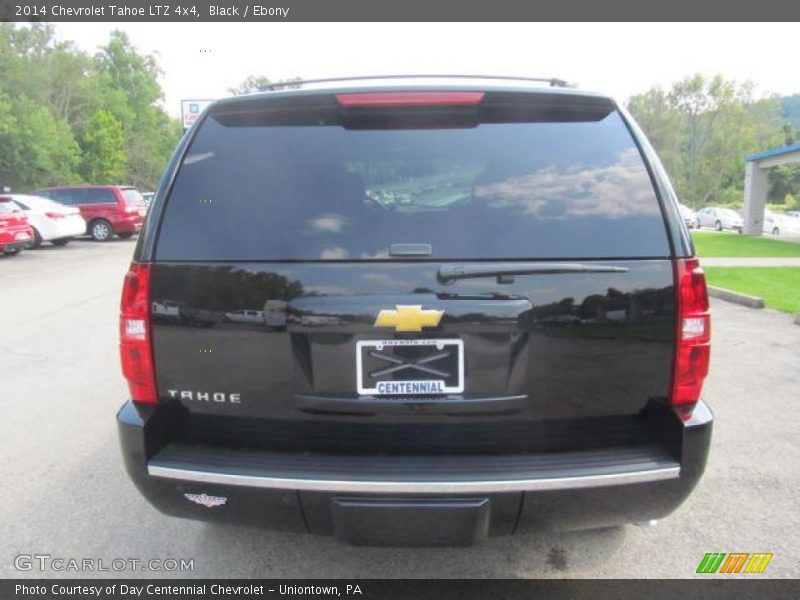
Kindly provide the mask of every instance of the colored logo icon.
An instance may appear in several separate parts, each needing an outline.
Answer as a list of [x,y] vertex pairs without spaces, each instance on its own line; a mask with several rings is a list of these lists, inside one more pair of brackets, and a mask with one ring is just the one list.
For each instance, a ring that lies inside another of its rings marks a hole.
[[749,574],[758,574],[763,573],[774,555],[770,553],[706,553],[696,570],[697,573],[706,574],[718,573],[721,574],[736,574],[740,573]]

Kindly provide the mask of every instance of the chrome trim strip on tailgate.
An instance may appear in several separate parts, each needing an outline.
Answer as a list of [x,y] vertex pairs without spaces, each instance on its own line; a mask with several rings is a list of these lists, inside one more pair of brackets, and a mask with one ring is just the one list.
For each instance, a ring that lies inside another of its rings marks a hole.
[[558,490],[610,486],[658,481],[678,478],[680,474],[680,465],[644,470],[607,474],[507,480],[466,481],[411,481],[312,479],[249,475],[210,471],[189,470],[148,464],[148,473],[152,476],[193,482],[261,488],[327,492],[408,493],[477,493]]

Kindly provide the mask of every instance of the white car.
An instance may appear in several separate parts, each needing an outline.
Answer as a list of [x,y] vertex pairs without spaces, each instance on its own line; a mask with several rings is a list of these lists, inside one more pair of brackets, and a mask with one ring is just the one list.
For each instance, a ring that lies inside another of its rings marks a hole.
[[784,235],[793,236],[800,236],[800,219],[786,216],[774,213],[768,210],[765,210],[763,226],[763,232],[778,236]]
[[231,322],[244,323],[256,323],[263,324],[265,321],[264,311],[243,309],[225,313],[225,317]]
[[285,300],[266,300],[264,307],[264,313],[266,325],[273,327],[282,327],[286,325],[287,317],[287,308],[288,304]]
[[698,216],[696,212],[687,206],[679,203],[679,208],[681,215],[689,229],[700,228]]
[[35,239],[33,247],[39,247],[43,241],[48,241],[57,246],[62,246],[66,244],[73,238],[86,233],[86,223],[77,207],[68,206],[40,196],[13,194],[9,197],[27,216],[29,224],[33,228]]
[[743,229],[743,219],[736,211],[726,208],[706,207],[697,212],[700,227],[709,227],[715,229],[716,231],[731,230],[741,233]]

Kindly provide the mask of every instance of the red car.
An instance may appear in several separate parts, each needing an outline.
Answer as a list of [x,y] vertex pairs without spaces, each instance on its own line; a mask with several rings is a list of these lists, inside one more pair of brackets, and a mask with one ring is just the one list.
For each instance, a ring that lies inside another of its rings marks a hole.
[[17,254],[21,249],[29,247],[34,244],[34,234],[23,211],[19,210],[15,203],[11,201],[10,197],[0,196],[0,253],[7,254]]
[[147,207],[140,193],[134,187],[110,185],[106,186],[85,186],[53,187],[32,192],[32,194],[46,197],[63,204],[78,207],[82,216],[87,223],[87,231],[95,241],[108,241],[115,234],[124,239],[130,238],[133,234],[139,232],[142,226]]

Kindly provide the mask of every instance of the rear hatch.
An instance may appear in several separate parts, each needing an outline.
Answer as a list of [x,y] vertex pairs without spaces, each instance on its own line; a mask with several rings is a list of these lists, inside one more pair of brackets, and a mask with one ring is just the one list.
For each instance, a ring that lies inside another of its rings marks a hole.
[[143,217],[147,211],[147,204],[143,196],[137,189],[128,187],[120,189],[124,203],[124,212],[127,214],[134,214]]
[[675,314],[671,253],[662,213],[648,169],[624,119],[609,99],[568,93],[494,91],[485,93],[281,94],[216,105],[199,126],[185,154],[161,212],[151,277],[151,305],[177,309],[152,311],[152,333],[159,397],[182,408],[188,437],[237,445],[306,450],[414,452],[474,452],[601,445],[640,434],[637,418],[650,403],[664,401],[670,390]]

